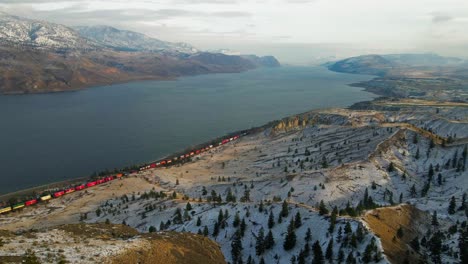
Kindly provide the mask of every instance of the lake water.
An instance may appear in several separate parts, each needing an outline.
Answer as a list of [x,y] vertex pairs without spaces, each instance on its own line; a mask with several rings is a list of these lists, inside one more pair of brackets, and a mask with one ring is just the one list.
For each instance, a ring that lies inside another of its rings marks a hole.
[[282,67],[271,69],[261,69],[235,74],[219,74],[180,78],[176,81],[146,81],[94,88],[76,92],[15,96],[0,96],[0,194],[49,183],[89,175],[93,172],[154,160],[171,153],[233,131],[262,125],[272,120],[318,108],[349,106],[355,102],[372,99],[376,96],[346,84],[370,79],[370,76],[343,74],[332,72],[320,67]]

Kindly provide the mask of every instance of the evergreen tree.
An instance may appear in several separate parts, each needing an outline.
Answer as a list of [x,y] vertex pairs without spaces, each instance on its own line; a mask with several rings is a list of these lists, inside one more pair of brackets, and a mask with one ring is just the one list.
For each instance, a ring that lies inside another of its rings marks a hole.
[[460,259],[461,262],[459,263],[468,263],[468,229],[466,226],[462,232],[461,232],[459,237],[459,241]]
[[270,229],[266,237],[265,238],[265,245],[264,243],[265,250],[273,248],[273,247],[275,244],[274,238],[271,230]]
[[259,206],[259,212],[263,212],[264,207],[263,209],[264,206],[263,203],[263,200],[261,200]]
[[243,218],[240,225],[240,233],[242,237],[244,236],[246,228],[246,223],[244,218]]
[[233,227],[238,227],[240,223],[240,217],[238,212],[236,212],[233,222]]
[[311,231],[311,230],[312,229],[308,228],[305,235],[305,240],[306,242],[310,242],[312,238]]
[[322,215],[328,214],[328,212],[329,212],[324,203],[322,199],[320,202],[319,209],[319,214]]
[[198,217],[197,219],[196,226],[201,226],[201,217]]
[[337,215],[338,214],[338,210],[336,206],[335,206],[332,211],[330,219],[330,225],[328,229],[329,234],[330,233],[333,233],[335,227]]
[[334,245],[333,237],[332,237],[329,242],[327,247],[325,255],[326,259],[330,260],[330,262],[333,258],[333,243]]
[[203,230],[203,234],[204,236],[208,236],[209,235],[209,231],[207,226],[205,225]]
[[316,264],[323,264],[324,262],[324,258],[321,246],[320,245],[318,240],[313,244],[312,248],[314,256],[313,259],[313,263]]
[[452,195],[448,209],[448,213],[450,214],[454,214],[456,209],[456,203],[454,195],[453,197]]
[[437,213],[438,212],[434,211],[432,216],[432,220],[431,222],[433,226],[437,226],[439,225],[437,217]]
[[215,239],[218,235],[219,233],[219,223],[217,222],[215,222],[213,230],[213,234],[212,234]]
[[263,226],[259,231],[259,232],[256,239],[256,245],[255,247],[257,256],[262,255],[265,250],[265,242],[264,231]]
[[295,247],[296,241],[295,227],[294,223],[294,219],[291,219],[291,220],[288,226],[286,235],[283,246],[285,250],[289,250]]
[[289,211],[288,204],[286,200],[284,200],[282,205],[282,209],[280,214],[281,216],[282,217],[287,217],[289,213]]
[[269,215],[268,222],[268,227],[269,229],[273,228],[275,224],[273,212],[271,210]]
[[243,248],[242,243],[240,231],[238,229],[235,234],[231,243],[231,254],[233,263],[239,263],[239,259],[240,261],[242,258],[242,252]]
[[295,216],[295,220],[294,221],[295,227],[296,229],[300,227],[302,225],[302,221],[301,216],[299,211],[298,211]]

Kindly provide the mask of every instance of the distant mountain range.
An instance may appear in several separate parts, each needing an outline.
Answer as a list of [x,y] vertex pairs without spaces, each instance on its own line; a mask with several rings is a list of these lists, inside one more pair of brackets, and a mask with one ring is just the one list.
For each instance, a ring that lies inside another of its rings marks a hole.
[[253,55],[227,55],[219,53],[202,52],[186,43],[172,43],[149,37],[140,33],[118,29],[107,26],[79,27],[71,28],[63,25],[19,17],[0,12],[0,92],[5,94],[22,93],[52,92],[74,90],[99,85],[146,79],[170,79],[180,76],[213,73],[239,72],[260,67],[276,67],[281,65],[273,56],[260,57]]
[[465,67],[467,66],[467,62],[459,58],[445,57],[434,54],[390,54],[386,55],[365,55],[349,58],[335,62],[330,62],[325,64],[330,70],[338,72],[366,74],[382,76],[400,75],[414,74],[415,71],[420,70],[426,70],[434,71],[436,68],[443,67],[447,69],[454,68]]
[[368,91],[381,95],[395,97],[419,97],[430,98],[436,100],[446,100],[462,102],[468,102],[467,92],[468,88],[468,62],[461,59],[449,57],[445,57],[434,54],[391,54],[389,55],[365,55],[346,59],[335,62],[330,62],[325,65],[332,71],[347,73],[375,75],[379,77],[370,80],[352,84],[354,86],[363,87]]

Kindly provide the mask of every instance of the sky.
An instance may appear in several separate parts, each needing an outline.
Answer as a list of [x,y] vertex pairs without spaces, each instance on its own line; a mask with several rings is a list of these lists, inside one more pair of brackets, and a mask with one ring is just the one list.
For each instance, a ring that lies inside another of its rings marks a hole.
[[110,25],[118,28],[136,31],[167,41],[187,42],[202,50],[229,49],[235,51],[265,55],[269,54],[277,56],[282,62],[294,64],[305,64],[321,62],[334,57],[340,58],[362,54],[377,53],[400,53],[407,52],[422,53],[431,52],[449,56],[468,57],[468,0],[462,0],[215,0],[115,0],[111,1],[95,0],[0,0],[0,10],[12,14],[32,18],[46,20],[71,26],[82,25]]

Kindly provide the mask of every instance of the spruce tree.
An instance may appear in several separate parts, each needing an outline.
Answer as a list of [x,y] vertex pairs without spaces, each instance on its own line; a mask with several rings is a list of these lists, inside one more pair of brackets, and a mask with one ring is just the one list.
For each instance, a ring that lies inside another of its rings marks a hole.
[[295,227],[294,223],[294,219],[291,219],[291,220],[288,226],[286,235],[283,246],[285,250],[289,250],[295,247],[296,241]]
[[328,212],[329,212],[324,203],[322,199],[320,202],[319,209],[319,214],[322,215],[328,214]]
[[313,244],[312,248],[314,256],[313,259],[313,263],[316,264],[323,264],[324,262],[324,258],[321,246],[320,245],[318,240]]
[[240,213],[236,212],[233,222],[233,227],[238,227],[240,223],[240,219],[239,214]]
[[433,226],[437,226],[439,225],[437,217],[437,213],[438,212],[434,211],[432,216],[432,220],[431,223]]
[[454,214],[456,210],[456,203],[454,195],[453,197],[452,195],[448,209],[448,213],[450,214]]
[[312,229],[308,228],[305,235],[305,241],[308,242],[312,239],[311,230]]
[[275,224],[273,212],[271,210],[269,215],[268,222],[268,227],[269,229],[273,228]]
[[265,238],[265,243],[264,245],[266,250],[269,249],[273,248],[274,244],[275,246],[275,241],[271,230],[270,229],[266,237]]
[[242,243],[240,231],[238,229],[234,235],[233,240],[231,243],[231,254],[233,263],[239,263],[239,259],[240,261],[242,258],[242,252],[243,248]]
[[256,239],[256,243],[255,250],[256,248],[256,253],[258,256],[262,255],[265,250],[265,242],[264,231],[263,226],[259,231],[259,232]]
[[282,217],[287,217],[289,213],[289,211],[288,204],[286,200],[284,200],[282,205],[282,209],[280,214],[281,216]]
[[300,227],[302,225],[302,221],[301,216],[299,211],[298,211],[295,216],[295,220],[294,221],[295,227],[296,229]]
[[333,243],[334,245],[333,237],[332,237],[329,242],[327,247],[325,255],[326,259],[331,260],[333,259]]

